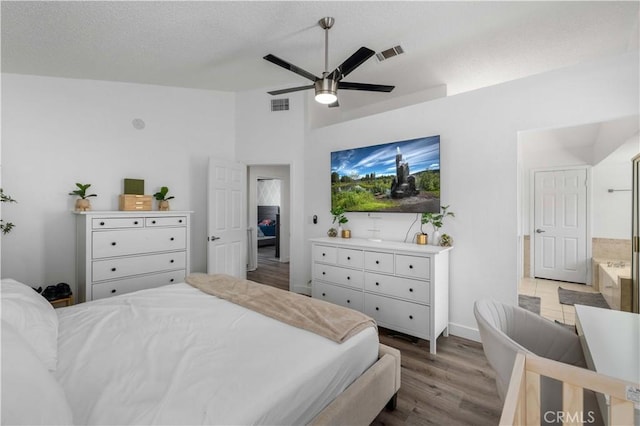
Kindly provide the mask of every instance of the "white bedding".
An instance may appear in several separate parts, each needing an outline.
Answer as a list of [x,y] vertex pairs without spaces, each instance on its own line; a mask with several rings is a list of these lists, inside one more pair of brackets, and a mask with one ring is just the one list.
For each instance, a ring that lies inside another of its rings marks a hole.
[[230,425],[263,424],[278,425],[307,423],[352,382],[377,360],[378,338],[374,328],[369,328],[340,345],[320,336],[290,326],[202,292],[182,283],[59,309],[58,366],[55,375],[64,389],[73,411],[75,424],[221,424]]

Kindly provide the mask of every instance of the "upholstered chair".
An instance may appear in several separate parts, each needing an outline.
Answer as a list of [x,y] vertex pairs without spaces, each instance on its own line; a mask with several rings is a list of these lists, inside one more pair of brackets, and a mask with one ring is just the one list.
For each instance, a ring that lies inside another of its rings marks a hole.
[[[504,402],[517,352],[521,351],[579,367],[586,368],[586,364],[579,338],[575,333],[562,326],[520,307],[503,304],[492,300],[480,300],[474,304],[474,314],[477,322],[484,351],[490,365],[496,373],[496,384],[500,398]],[[553,379],[541,377],[541,424],[556,424],[547,420],[558,418],[554,415],[544,415],[547,411],[562,412],[562,383]],[[593,392],[584,390],[584,419],[589,421],[593,418],[596,422],[589,424],[602,424],[602,417]]]

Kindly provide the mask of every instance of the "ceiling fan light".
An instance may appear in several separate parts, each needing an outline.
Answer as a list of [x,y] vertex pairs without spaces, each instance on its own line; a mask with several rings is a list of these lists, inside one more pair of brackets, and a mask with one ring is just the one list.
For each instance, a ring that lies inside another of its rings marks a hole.
[[330,92],[326,91],[328,92],[316,92],[315,99],[318,103],[325,104],[330,104],[334,103],[337,99],[337,95],[334,93]]
[[315,99],[318,103],[325,104],[330,104],[334,103],[337,99],[337,87],[338,85],[336,81],[329,78],[324,78],[315,82]]

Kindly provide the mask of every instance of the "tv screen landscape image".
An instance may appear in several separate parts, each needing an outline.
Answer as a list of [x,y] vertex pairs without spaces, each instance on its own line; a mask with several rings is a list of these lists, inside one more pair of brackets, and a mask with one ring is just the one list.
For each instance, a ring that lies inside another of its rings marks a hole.
[[440,135],[331,152],[331,208],[342,208],[348,212],[400,212],[407,213],[440,212]]

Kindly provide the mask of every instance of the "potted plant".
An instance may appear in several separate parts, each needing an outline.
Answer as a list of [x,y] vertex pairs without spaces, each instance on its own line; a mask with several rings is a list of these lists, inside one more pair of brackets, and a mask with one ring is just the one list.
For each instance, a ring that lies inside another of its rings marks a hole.
[[346,232],[342,230],[342,225],[347,223],[348,219],[345,215],[345,210],[341,207],[336,207],[330,210],[332,215],[333,215],[333,219],[332,223],[334,224],[338,221],[338,234],[345,238],[350,238],[350,231]]
[[169,211],[170,209],[169,204],[169,200],[176,198],[172,196],[167,197],[168,191],[169,191],[168,187],[164,186],[160,190],[160,191],[155,193],[154,196],[155,199],[158,200],[158,210],[163,211]]
[[421,225],[421,229],[423,224],[431,224],[434,230],[431,240],[433,245],[440,245],[440,240],[439,229],[443,226],[443,222],[446,217],[455,217],[454,212],[448,212],[449,206],[441,206],[441,213],[434,213],[428,212],[422,213]]
[[93,197],[97,197],[97,194],[86,194],[87,189],[92,185],[90,184],[86,184],[76,183],[77,189],[69,193],[69,195],[75,195],[81,198],[76,199],[75,208],[76,211],[87,211],[91,210],[91,206],[90,201],[88,198]]
[[[13,229],[15,225],[11,222],[4,222],[1,218],[0,221],[0,231],[4,234],[8,234]],[[2,188],[0,188],[0,201],[3,203],[7,202],[10,203],[16,203],[17,201],[10,196],[4,193]]]

